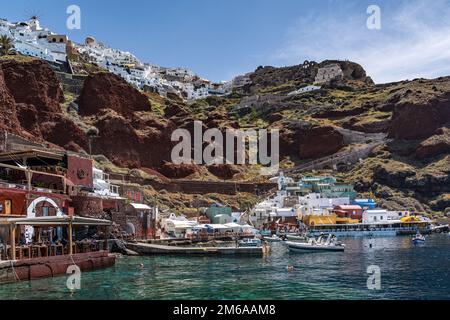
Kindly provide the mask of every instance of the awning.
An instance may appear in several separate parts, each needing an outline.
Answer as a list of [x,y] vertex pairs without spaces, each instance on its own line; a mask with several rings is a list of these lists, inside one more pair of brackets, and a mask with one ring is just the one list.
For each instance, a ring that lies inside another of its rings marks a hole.
[[46,217],[24,218],[11,218],[0,220],[0,225],[16,225],[39,226],[67,226],[71,224],[74,226],[111,226],[113,221],[98,219],[88,218],[76,216],[53,216],[51,217]]
[[152,208],[147,205],[143,204],[132,203],[130,204],[134,209],[143,210],[151,210]]

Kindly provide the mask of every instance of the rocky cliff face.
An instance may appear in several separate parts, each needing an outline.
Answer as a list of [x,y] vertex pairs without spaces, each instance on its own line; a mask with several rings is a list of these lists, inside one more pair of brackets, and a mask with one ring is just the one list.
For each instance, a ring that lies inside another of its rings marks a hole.
[[[450,122],[450,78],[404,82],[374,86],[362,67],[354,63],[334,61],[283,68],[263,67],[251,74],[253,84],[228,97],[207,99],[188,104],[175,97],[162,98],[143,94],[115,75],[104,73],[96,73],[89,76],[79,97],[75,95],[73,103],[79,107],[76,115],[67,112],[62,106],[65,95],[54,73],[45,62],[31,59],[0,59],[0,127],[36,142],[47,142],[61,148],[76,151],[88,150],[88,129],[95,127],[99,136],[91,138],[93,154],[103,155],[119,167],[138,168],[171,178],[243,179],[253,181],[261,178],[248,168],[221,165],[204,168],[192,165],[175,165],[169,162],[172,149],[171,134],[175,129],[182,128],[192,131],[193,120],[203,121],[204,128],[276,128],[281,130],[280,149],[283,169],[316,159],[368,146],[375,142],[378,146],[371,153],[342,172],[323,172],[327,174],[339,175],[346,182],[355,183],[359,192],[366,196],[375,196],[384,207],[392,209],[406,208],[422,211],[431,210],[444,211],[449,200]],[[333,62],[340,64],[344,77],[341,82],[325,86],[321,90],[293,96],[288,93],[312,82],[319,67]],[[239,107],[253,101],[244,111]]]
[[315,78],[319,69],[331,64],[336,64],[340,66],[344,75],[342,82],[345,83],[351,81],[359,82],[361,86],[371,86],[374,84],[371,78],[367,76],[366,72],[362,66],[356,63],[348,61],[331,60],[327,60],[320,63],[306,61],[304,64],[293,66],[278,68],[270,66],[260,67],[249,75],[252,82],[253,83],[245,88],[245,93],[255,93],[263,88],[281,86],[291,83],[295,83],[295,85],[306,84],[311,84],[315,82]]
[[93,145],[93,153],[98,154],[103,154],[115,164],[122,167],[135,168],[145,167],[152,168],[159,168],[166,161],[170,159],[171,150],[173,145],[170,140],[171,134],[175,128],[171,122],[163,122],[162,120],[154,119],[146,123],[145,118],[152,115],[138,114],[133,114],[126,117],[119,114],[111,110],[109,110],[96,118],[93,124],[99,131],[99,137],[94,140]]
[[31,59],[23,60],[6,60],[0,61],[0,105],[1,111],[0,126],[5,129],[36,142],[46,141],[62,147],[74,142],[78,145],[86,146],[86,139],[83,131],[62,113],[61,104],[64,100],[64,96],[58,80],[50,67],[43,61]]
[[293,128],[295,129],[281,131],[280,151],[282,156],[286,157],[290,156],[302,159],[315,159],[331,155],[342,149],[345,145],[344,139],[343,135],[332,126],[310,126],[298,125]]
[[174,126],[172,122],[157,116],[151,112],[151,104],[148,97],[127,83],[121,78],[115,75],[106,73],[97,73],[89,76],[86,80],[81,94],[77,101],[80,115],[94,127],[98,129],[99,135],[93,140],[92,147],[93,153],[102,154],[109,158],[112,162],[121,167],[138,168],[142,167],[157,168],[161,167],[165,161],[169,160],[172,146],[170,139]]
[[436,97],[427,97],[420,93],[408,92],[405,97],[395,105],[391,125],[389,131],[390,137],[397,139],[415,140],[427,138],[435,134],[438,129],[450,120],[450,91],[444,94],[440,94]]
[[131,86],[120,77],[116,75],[108,73],[96,73],[89,76],[86,80],[81,94],[78,101],[80,108],[80,114],[84,116],[89,116],[98,114],[103,110],[109,109],[117,112],[117,113],[126,117],[131,113],[139,111],[147,112],[151,112],[151,105],[147,97],[136,89]]

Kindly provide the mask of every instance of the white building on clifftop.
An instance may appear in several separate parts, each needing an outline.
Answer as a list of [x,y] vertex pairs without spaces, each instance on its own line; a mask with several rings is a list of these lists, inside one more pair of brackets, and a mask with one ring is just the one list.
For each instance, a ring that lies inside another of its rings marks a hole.
[[5,35],[11,38],[16,52],[24,55],[36,57],[51,62],[65,62],[67,58],[67,48],[69,41],[67,35],[58,35],[51,32],[47,29],[42,28],[37,17],[32,17],[31,19],[25,22],[10,23],[6,20],[0,20],[0,35]]

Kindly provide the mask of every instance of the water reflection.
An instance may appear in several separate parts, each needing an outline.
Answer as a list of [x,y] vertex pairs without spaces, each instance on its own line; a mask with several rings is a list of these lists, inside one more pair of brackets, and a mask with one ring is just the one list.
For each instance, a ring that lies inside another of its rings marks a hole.
[[[45,279],[8,285],[0,286],[0,299],[172,299],[433,299],[437,298],[450,299],[450,237],[443,235],[436,235],[429,238],[423,246],[413,246],[410,237],[361,239],[342,239],[346,245],[346,253],[328,253],[294,254],[289,253],[284,245],[279,243],[273,244],[271,254],[265,258],[229,257],[127,257],[118,259],[115,267],[90,273],[82,274],[82,289],[71,295],[66,288],[66,278]],[[368,276],[366,268],[371,265],[378,265],[381,269],[382,290],[378,291],[369,291],[366,285]],[[294,270],[288,272],[287,266],[293,266]]]

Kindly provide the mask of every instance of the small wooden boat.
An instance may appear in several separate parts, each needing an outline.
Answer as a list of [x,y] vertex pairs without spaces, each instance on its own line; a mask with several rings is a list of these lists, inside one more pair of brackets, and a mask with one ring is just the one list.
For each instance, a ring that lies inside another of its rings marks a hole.
[[320,236],[317,240],[311,239],[307,242],[294,242],[290,241],[286,242],[290,251],[295,253],[296,252],[341,252],[345,251],[345,245],[338,242],[336,237],[330,234],[326,239],[325,236]]

